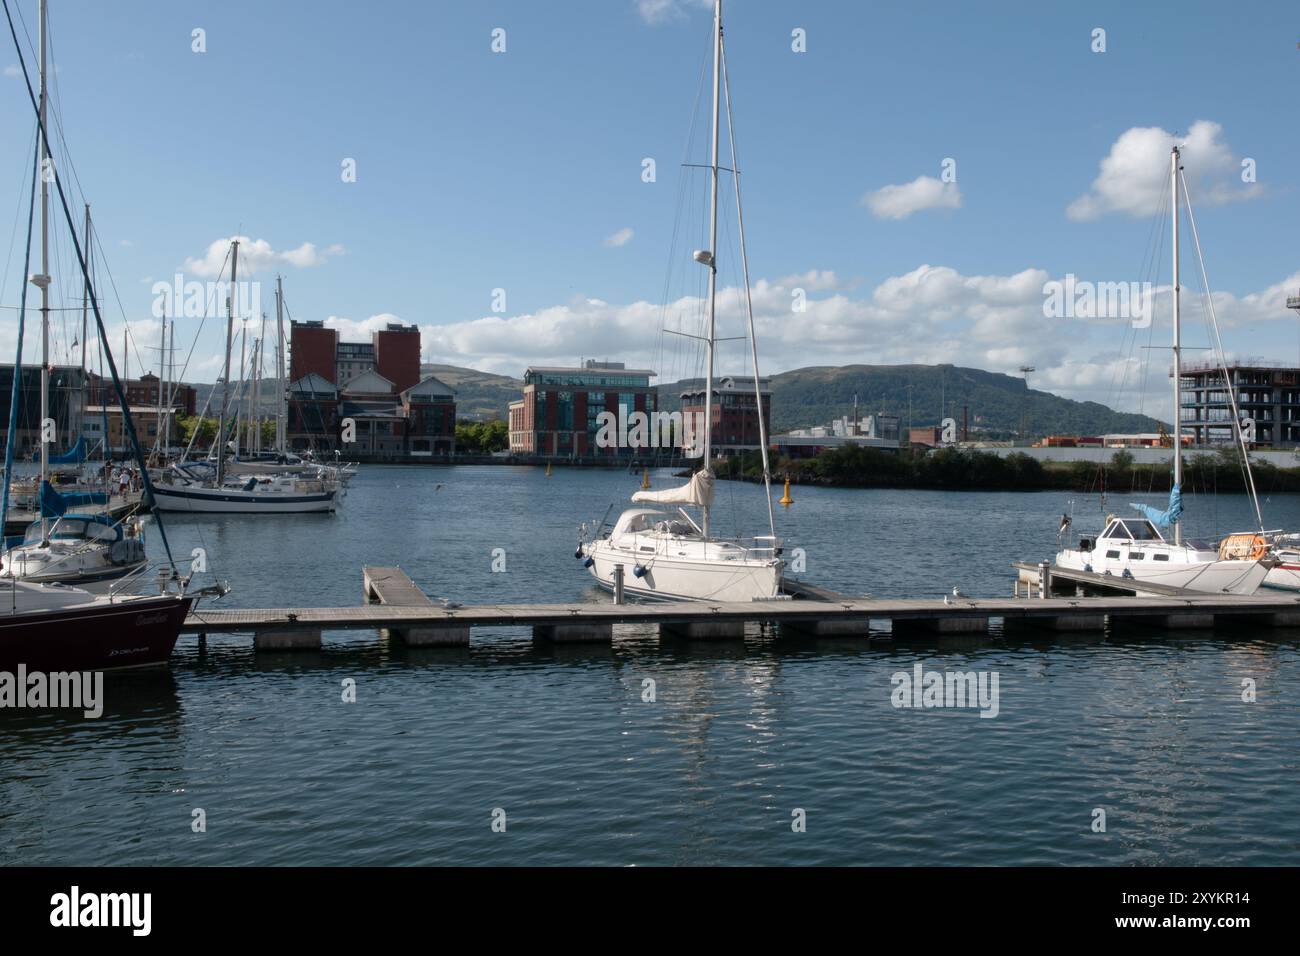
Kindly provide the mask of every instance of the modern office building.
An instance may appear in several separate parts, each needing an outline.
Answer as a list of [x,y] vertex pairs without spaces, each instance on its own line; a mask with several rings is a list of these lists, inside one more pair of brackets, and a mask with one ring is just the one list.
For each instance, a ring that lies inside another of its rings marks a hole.
[[1300,368],[1264,360],[1247,360],[1228,365],[1226,381],[1223,368],[1214,362],[1187,365],[1183,367],[1181,424],[1192,445],[1209,447],[1234,444],[1235,440],[1229,387],[1235,395],[1239,411],[1248,430],[1253,427],[1253,446],[1261,448],[1294,448],[1300,445]]
[[615,456],[640,457],[656,450],[631,447],[621,442],[598,442],[600,412],[611,412],[619,422],[629,422],[634,411],[653,416],[657,411],[657,392],[649,382],[657,373],[642,369],[627,369],[623,363],[587,361],[580,367],[529,367],[524,374],[524,397],[509,406],[510,451],[515,454],[560,457]]

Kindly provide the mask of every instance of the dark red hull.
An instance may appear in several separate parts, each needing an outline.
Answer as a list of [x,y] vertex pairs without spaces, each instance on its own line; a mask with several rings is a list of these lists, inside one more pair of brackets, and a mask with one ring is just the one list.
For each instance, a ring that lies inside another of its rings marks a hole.
[[167,664],[193,599],[161,596],[100,606],[6,616],[0,613],[0,671],[14,672],[20,662],[30,671],[77,671],[160,665]]

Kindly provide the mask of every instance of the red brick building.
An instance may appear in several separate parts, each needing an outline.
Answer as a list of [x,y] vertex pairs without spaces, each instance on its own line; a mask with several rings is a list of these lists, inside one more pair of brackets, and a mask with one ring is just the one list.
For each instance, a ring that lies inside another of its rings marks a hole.
[[372,338],[374,350],[375,369],[379,374],[393,383],[397,392],[401,393],[421,383],[420,368],[421,338],[418,327],[390,324],[384,329],[373,333]]
[[[122,381],[129,405],[135,407],[157,407],[161,400],[162,383],[159,377],[151,373],[147,373],[138,379]],[[114,406],[119,402],[111,378],[101,378],[93,372],[87,372],[87,405]],[[167,397],[172,400],[172,405],[188,416],[194,416],[197,410],[196,390],[188,385],[169,383],[166,388]]]
[[337,384],[338,330],[327,328],[319,321],[293,321],[291,325],[290,340],[290,382],[297,382],[314,373],[332,384]]
[[[712,447],[714,455],[725,455],[741,451],[758,450],[761,446],[761,437],[755,392],[752,379],[739,381],[731,376],[714,380],[712,403]],[[686,421],[703,421],[706,394],[702,383],[698,388],[681,393],[682,415]],[[760,379],[763,427],[767,435],[771,436],[771,394],[768,379]]]

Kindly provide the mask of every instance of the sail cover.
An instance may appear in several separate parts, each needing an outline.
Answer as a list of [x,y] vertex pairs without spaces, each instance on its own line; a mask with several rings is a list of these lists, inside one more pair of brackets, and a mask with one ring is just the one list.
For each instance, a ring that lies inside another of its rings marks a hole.
[[713,502],[715,476],[711,470],[702,470],[696,472],[685,486],[659,491],[638,491],[632,495],[632,502],[647,502],[667,504],[682,504],[709,507]]
[[54,455],[49,456],[49,463],[53,465],[80,464],[86,460],[87,452],[85,439],[82,435],[77,440],[76,444],[64,454]]
[[1170,493],[1168,508],[1164,511],[1160,511],[1149,505],[1137,503],[1131,503],[1131,507],[1138,511],[1156,526],[1163,528],[1167,528],[1179,519],[1183,511],[1181,492],[1179,484],[1174,484]]

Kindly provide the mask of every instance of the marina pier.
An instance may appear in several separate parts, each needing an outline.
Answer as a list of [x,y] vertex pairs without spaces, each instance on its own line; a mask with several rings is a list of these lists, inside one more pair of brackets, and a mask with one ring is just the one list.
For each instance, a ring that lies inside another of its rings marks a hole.
[[741,639],[747,624],[777,625],[784,637],[856,636],[884,637],[886,624],[895,640],[987,632],[995,621],[1006,631],[1081,632],[1128,626],[1158,629],[1201,629],[1231,627],[1251,631],[1300,626],[1300,595],[1277,591],[1259,595],[1145,594],[1126,596],[1016,596],[1005,598],[880,599],[850,596],[795,583],[790,599],[747,603],[699,602],[440,605],[430,600],[400,568],[364,568],[364,592],[373,603],[350,607],[231,609],[200,608],[189,616],[181,633],[204,635],[221,633],[253,635],[258,650],[319,649],[324,630],[384,630],[411,646],[467,646],[475,628],[530,627],[535,639],[562,642],[612,642],[614,625],[658,625],[663,636],[691,639]]

